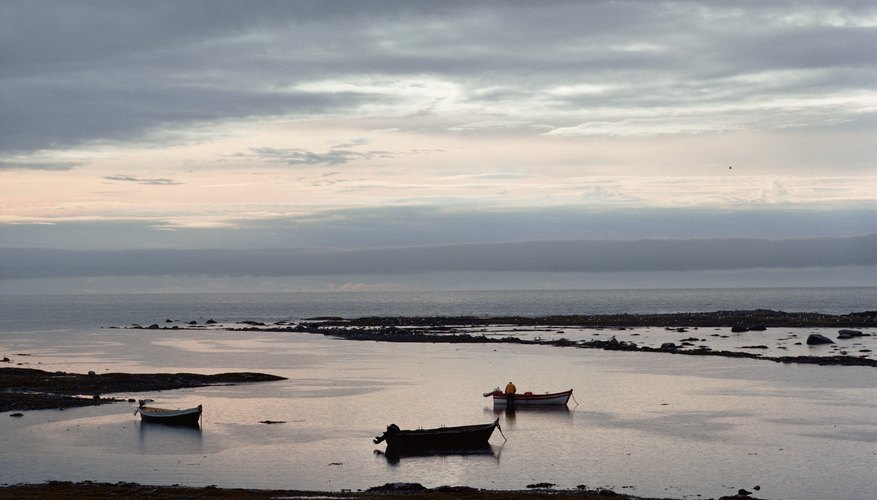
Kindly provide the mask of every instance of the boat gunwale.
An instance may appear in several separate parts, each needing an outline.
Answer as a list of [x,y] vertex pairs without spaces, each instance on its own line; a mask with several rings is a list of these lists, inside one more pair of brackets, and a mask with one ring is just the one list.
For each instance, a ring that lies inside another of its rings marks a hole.
[[[544,403],[547,405],[553,405],[562,406],[567,404],[573,393],[573,389],[552,393],[547,393],[541,394],[531,393],[515,394],[515,404],[537,404],[549,401],[556,400],[556,402],[548,403]],[[492,396],[494,403],[507,404],[508,395],[498,390],[485,394],[485,397]],[[565,397],[562,402],[559,401]]]

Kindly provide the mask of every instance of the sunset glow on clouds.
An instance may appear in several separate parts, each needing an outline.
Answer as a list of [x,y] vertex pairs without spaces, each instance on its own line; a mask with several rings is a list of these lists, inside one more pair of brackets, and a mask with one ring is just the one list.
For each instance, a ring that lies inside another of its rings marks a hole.
[[578,239],[851,237],[877,232],[877,120],[877,8],[862,2],[719,3],[711,2],[270,2],[8,2],[0,4],[2,86],[0,140],[0,248],[106,249],[193,248],[356,248]]

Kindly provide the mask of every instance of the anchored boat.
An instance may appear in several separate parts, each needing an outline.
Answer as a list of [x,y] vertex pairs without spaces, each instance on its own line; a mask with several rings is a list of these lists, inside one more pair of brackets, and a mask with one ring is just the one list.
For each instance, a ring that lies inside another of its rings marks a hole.
[[[572,394],[573,390],[554,393],[536,394],[530,392],[515,394],[514,407],[540,406],[566,406]],[[484,393],[483,397],[493,397],[494,406],[508,406],[508,395],[497,388],[491,392]]]
[[391,424],[383,435],[376,437],[373,441],[376,445],[386,440],[388,453],[398,453],[418,451],[479,448],[489,446],[489,439],[495,429],[500,427],[498,418],[492,423],[428,429],[402,430],[395,424]]
[[202,413],[202,405],[193,408],[183,409],[167,409],[150,406],[146,406],[152,400],[141,400],[135,414],[139,412],[143,422],[161,423],[170,425],[187,426],[198,426]]

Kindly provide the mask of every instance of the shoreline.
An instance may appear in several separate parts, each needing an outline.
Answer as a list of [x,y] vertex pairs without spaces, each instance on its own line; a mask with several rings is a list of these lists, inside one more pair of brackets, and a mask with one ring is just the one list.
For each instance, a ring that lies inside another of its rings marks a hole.
[[[574,341],[563,338],[552,340],[524,339],[510,335],[502,337],[489,337],[468,332],[463,329],[504,326],[519,329],[542,329],[573,328],[620,331],[645,327],[662,327],[672,332],[683,333],[689,329],[708,328],[730,328],[732,332],[764,331],[770,328],[877,328],[877,311],[867,311],[838,315],[758,309],[743,311],[718,311],[702,313],[580,315],[529,317],[512,316],[490,317],[456,316],[416,317],[366,317],[351,319],[336,317],[307,318],[296,324],[280,322],[269,325],[258,322],[244,322],[247,326],[223,328],[228,331],[295,332],[324,335],[347,340],[391,342],[448,343],[489,343],[531,345],[702,356],[713,356],[771,361],[781,363],[815,364],[825,366],[856,366],[877,367],[877,359],[846,354],[830,355],[767,356],[763,354],[743,351],[715,350],[707,346],[687,349],[672,342],[656,347],[637,345],[634,341],[601,340],[586,340]],[[166,329],[155,324],[148,329]],[[864,337],[871,337],[871,333],[857,333]],[[169,329],[182,329],[175,325]]]
[[[296,490],[220,488],[215,486],[200,487],[143,485],[135,483],[114,483],[50,481],[46,483],[0,486],[0,499],[12,499],[21,500],[51,498],[91,499],[108,498],[146,498],[162,500],[229,499],[252,500],[285,498],[318,499],[333,499],[396,500],[400,498],[413,498],[429,500],[447,500],[464,498],[475,500],[530,500],[577,499],[658,500],[678,500],[674,498],[637,497],[604,489],[591,490],[582,485],[574,490],[556,490],[547,484],[535,484],[527,490],[485,490],[462,486],[444,486],[428,489],[417,483],[390,483],[360,491],[306,491]],[[722,497],[717,500],[760,500],[748,492]]]
[[39,369],[15,367],[1,367],[0,372],[0,413],[71,408],[107,404],[132,400],[128,398],[103,398],[101,394],[114,393],[158,391],[215,385],[278,381],[286,378],[273,375],[248,372],[239,372],[208,375],[184,373],[131,374],[127,373],[81,374],[61,372],[49,372]]

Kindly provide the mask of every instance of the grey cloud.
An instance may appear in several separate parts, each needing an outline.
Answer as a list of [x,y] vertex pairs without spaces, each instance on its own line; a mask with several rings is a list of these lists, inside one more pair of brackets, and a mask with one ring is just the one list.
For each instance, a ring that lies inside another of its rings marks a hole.
[[[579,109],[582,115],[556,119],[555,127],[577,125],[595,105],[634,109],[665,106],[728,105],[776,96],[820,95],[827,90],[843,93],[873,89],[877,32],[852,22],[876,15],[869,2],[751,2],[728,4],[713,2],[520,2],[493,3],[404,1],[344,2],[225,1],[221,2],[34,2],[14,0],[0,3],[0,75],[0,153],[74,146],[95,141],[142,140],[155,131],[231,119],[347,112],[392,96],[294,91],[295,85],[336,78],[365,77],[390,80],[406,75],[428,75],[455,82],[463,92],[460,99],[474,103],[538,101],[560,110]],[[600,98],[545,96],[552,87],[584,82],[605,85],[614,90]],[[814,74],[782,81],[742,84],[734,77],[790,70],[814,70]],[[816,22],[780,23],[791,12]],[[850,21],[848,25],[819,22],[830,16]],[[506,90],[489,90],[501,81]]]
[[234,249],[312,247],[347,249],[361,249],[373,247],[429,246],[451,243],[466,244],[544,240],[592,240],[671,239],[748,237],[760,239],[786,239],[812,236],[841,237],[877,233],[877,218],[873,209],[866,208],[824,211],[800,210],[751,210],[739,211],[668,209],[617,209],[610,212],[577,207],[495,210],[487,212],[443,209],[435,206],[403,206],[329,210],[304,216],[263,220],[231,220],[237,229],[193,228],[176,231],[156,230],[169,227],[160,220],[138,220],[57,222],[53,224],[0,224],[0,247],[46,247],[73,250],[157,248]]
[[105,179],[113,181],[128,182],[150,185],[176,185],[180,183],[171,179],[163,178],[142,178],[125,175],[104,176]]
[[150,140],[149,134],[186,125],[199,126],[205,122],[227,119],[241,119],[252,116],[272,116],[287,113],[317,113],[334,107],[339,100],[348,105],[357,102],[362,97],[286,92],[226,90],[212,88],[206,83],[196,88],[176,85],[169,82],[146,82],[124,84],[126,88],[109,88],[103,85],[91,85],[85,82],[15,82],[16,98],[0,102],[0,110],[5,118],[0,123],[0,150],[19,151],[49,147],[67,147],[92,141]]
[[551,273],[689,271],[816,268],[877,265],[877,234],[850,238],[810,238],[779,240],[745,239],[647,240],[623,241],[553,241],[365,249],[359,250],[285,249],[246,250],[170,250],[74,251],[43,249],[0,249],[3,264],[0,279],[99,276],[209,275],[218,276],[296,276],[449,272],[547,272]]
[[[385,151],[370,151],[360,152],[344,148],[356,144],[346,144],[341,146],[330,148],[327,152],[321,153],[294,148],[286,149],[266,147],[258,148],[251,148],[252,155],[268,161],[283,163],[290,165],[314,165],[321,164],[334,165],[346,163],[358,159],[368,159],[376,157],[395,157],[393,153]],[[239,155],[245,157],[248,155]]]
[[65,161],[4,161],[0,160],[0,170],[56,170],[60,171],[65,170],[70,170],[81,164],[79,162]]

